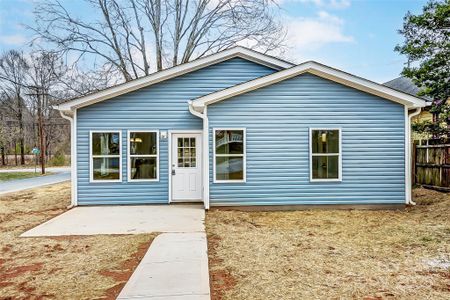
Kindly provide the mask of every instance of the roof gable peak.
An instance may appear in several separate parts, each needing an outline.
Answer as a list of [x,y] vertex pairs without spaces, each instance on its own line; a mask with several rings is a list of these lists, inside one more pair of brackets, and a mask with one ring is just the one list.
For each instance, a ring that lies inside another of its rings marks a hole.
[[154,73],[131,81],[127,82],[93,93],[77,98],[68,101],[60,104],[54,108],[63,111],[69,111],[86,106],[112,98],[173,78],[231,59],[237,57],[241,58],[278,70],[282,70],[294,66],[294,64],[266,54],[261,53],[251,49],[240,46],[236,46],[217,53],[212,54],[166,69]]
[[411,108],[418,107],[423,107],[427,105],[426,101],[415,96],[399,91],[369,80],[328,66],[314,61],[307,61],[287,69],[246,82],[235,86],[200,97],[190,102],[194,109],[200,112],[208,105],[230,98],[234,96],[255,90],[305,73],[309,73],[374,95],[396,102]]

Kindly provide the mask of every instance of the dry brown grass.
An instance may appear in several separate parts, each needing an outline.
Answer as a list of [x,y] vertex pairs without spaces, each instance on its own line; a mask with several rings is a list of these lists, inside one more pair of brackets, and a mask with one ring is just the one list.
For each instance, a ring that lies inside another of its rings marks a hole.
[[0,299],[52,299],[114,299],[117,295],[146,251],[154,235],[105,236],[40,238],[18,238],[21,233],[65,211],[67,206],[70,202],[70,189],[68,183],[59,184],[0,197]]
[[206,221],[209,246],[211,280],[213,299],[410,299],[450,299],[450,270],[438,261],[450,262],[450,195],[418,188],[414,193],[419,205],[402,211],[322,210],[280,212],[247,212],[212,210],[208,212]]

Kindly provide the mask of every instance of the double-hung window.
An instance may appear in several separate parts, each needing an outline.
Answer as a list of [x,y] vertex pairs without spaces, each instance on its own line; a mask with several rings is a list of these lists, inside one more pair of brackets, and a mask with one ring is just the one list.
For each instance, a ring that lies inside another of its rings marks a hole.
[[340,181],[342,177],[341,133],[341,129],[310,129],[310,181]]
[[214,182],[218,183],[233,182],[245,182],[246,178],[246,171],[245,138],[246,138],[245,129],[214,129]]
[[157,131],[128,131],[128,181],[158,181],[159,175],[158,159],[159,151],[159,137]]
[[91,156],[90,163],[90,182],[121,182],[121,131],[90,131],[90,152]]

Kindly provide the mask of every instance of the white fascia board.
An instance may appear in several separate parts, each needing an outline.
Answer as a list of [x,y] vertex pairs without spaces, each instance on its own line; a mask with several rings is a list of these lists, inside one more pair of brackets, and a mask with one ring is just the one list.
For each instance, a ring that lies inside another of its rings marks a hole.
[[363,78],[355,76],[345,72],[314,62],[306,62],[299,65],[241,84],[198,98],[192,102],[194,108],[198,111],[202,111],[205,106],[224,100],[228,98],[260,88],[297,76],[304,73],[310,73],[359,90],[390,100],[404,105],[410,108],[423,107],[427,105],[426,101],[419,98],[390,88]]
[[69,111],[73,109],[86,106],[124,94],[179,76],[232,58],[239,57],[279,70],[292,67],[293,64],[243,47],[238,46],[207,56],[164,70],[152,74],[132,81],[114,86],[98,92],[87,95],[59,105],[54,108],[64,111]]

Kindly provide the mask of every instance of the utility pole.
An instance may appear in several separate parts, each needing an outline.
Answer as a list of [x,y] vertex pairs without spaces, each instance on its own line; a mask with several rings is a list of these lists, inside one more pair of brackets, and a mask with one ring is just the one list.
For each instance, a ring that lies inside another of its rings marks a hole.
[[37,121],[39,140],[40,153],[41,173],[43,176],[45,173],[45,155],[44,130],[43,112],[42,108],[43,102],[43,98],[45,95],[40,86],[34,86],[32,87],[35,92],[36,93],[32,94],[34,93],[28,94],[36,97],[36,103]]
[[44,175],[45,173],[45,154],[44,133],[43,127],[42,108],[42,100],[43,95],[38,87],[37,92],[37,99],[38,105],[37,109],[38,117],[38,127],[40,142],[40,147],[41,153],[40,151],[41,169],[41,174]]

